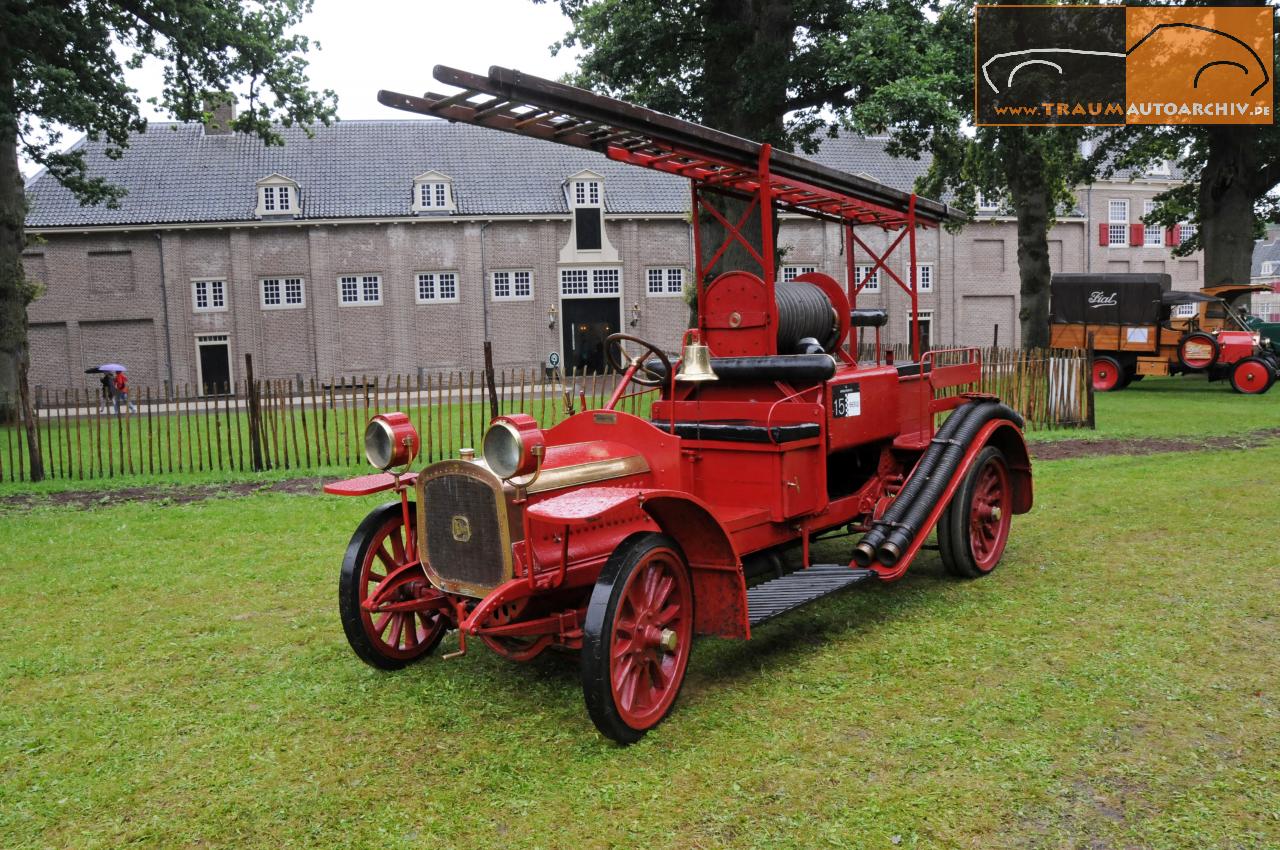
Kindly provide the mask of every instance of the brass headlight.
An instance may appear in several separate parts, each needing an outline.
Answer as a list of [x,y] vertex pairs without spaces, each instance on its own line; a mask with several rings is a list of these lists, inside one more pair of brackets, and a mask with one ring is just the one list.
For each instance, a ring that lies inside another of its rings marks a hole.
[[484,458],[490,469],[503,480],[531,474],[537,470],[545,445],[545,439],[535,420],[526,414],[513,414],[495,419],[484,436],[483,445]]
[[398,412],[377,415],[371,419],[366,428],[364,439],[366,457],[373,467],[386,471],[393,467],[409,465],[419,452],[419,436],[406,414]]

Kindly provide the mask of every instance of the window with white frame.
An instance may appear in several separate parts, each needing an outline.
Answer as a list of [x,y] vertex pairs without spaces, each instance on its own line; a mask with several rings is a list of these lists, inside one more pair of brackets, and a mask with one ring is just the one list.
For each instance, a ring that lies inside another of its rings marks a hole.
[[993,197],[987,196],[978,191],[975,196],[975,205],[978,212],[997,212],[1000,208],[1000,198],[997,196]]
[[1125,199],[1110,199],[1108,205],[1108,246],[1121,246],[1128,245],[1129,239],[1129,201]]
[[490,273],[492,299],[497,300],[530,300],[532,296],[532,272],[528,270],[499,270]]
[[646,291],[649,296],[658,296],[679,295],[683,293],[684,285],[684,268],[648,268],[646,272]]
[[1197,304],[1177,304],[1171,310],[1171,317],[1175,319],[1189,319],[1195,317],[1197,313]]
[[574,206],[600,206],[601,194],[601,181],[586,179],[573,181],[573,194]]
[[916,265],[917,285],[917,290],[921,293],[928,293],[933,292],[934,280],[934,271],[933,264],[929,263],[922,263]]
[[782,267],[782,278],[783,282],[791,282],[801,275],[817,271],[816,267],[809,265],[787,265]]
[[567,296],[588,295],[590,275],[588,269],[574,269],[562,269],[560,272],[561,294]]
[[1198,226],[1190,223],[1182,223],[1180,226],[1180,241],[1184,242],[1195,236],[1198,230]]
[[592,289],[594,295],[602,295],[619,294],[621,281],[619,268],[600,268],[592,270]]
[[261,304],[264,309],[277,309],[300,308],[305,306],[305,289],[303,279],[295,277],[289,278],[265,278],[260,281],[261,289]]
[[382,303],[381,276],[373,274],[364,274],[360,275],[344,275],[339,278],[339,285],[340,305],[377,305]]
[[[1144,245],[1149,246],[1163,246],[1164,242],[1164,228],[1158,224],[1144,224]],[[1154,200],[1149,199],[1144,201],[1144,217],[1154,212],[1156,205]]]
[[429,171],[414,177],[412,210],[416,212],[449,211],[456,209],[452,189],[452,179],[436,171]]
[[195,280],[193,284],[193,308],[195,312],[214,312],[226,310],[226,285],[224,280]]
[[273,174],[257,182],[257,199],[256,216],[292,216],[299,214],[301,205],[298,187],[296,183],[278,174]]
[[458,298],[458,273],[453,271],[433,271],[431,272],[421,272],[416,275],[416,302],[420,304],[429,303],[443,303],[456,302]]
[[862,288],[862,292],[878,292],[880,288],[879,268],[871,264],[857,264],[855,267],[855,284],[863,284],[864,279],[866,281]]
[[560,270],[560,291],[562,296],[569,297],[593,295],[615,295],[621,292],[621,269],[614,267],[604,267],[602,268],[565,268]]
[[1261,275],[1272,275],[1276,273],[1277,268],[1280,264],[1275,261],[1264,261],[1261,265]]

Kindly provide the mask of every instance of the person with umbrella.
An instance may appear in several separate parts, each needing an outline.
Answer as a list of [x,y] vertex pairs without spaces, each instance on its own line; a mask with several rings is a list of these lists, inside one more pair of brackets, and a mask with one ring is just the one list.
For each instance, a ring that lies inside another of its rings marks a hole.
[[128,412],[137,413],[136,405],[130,400],[128,392],[128,384],[125,372],[125,367],[121,366],[115,372],[113,382],[116,390],[115,403],[115,413],[119,415],[121,400],[126,404]]
[[113,404],[115,395],[115,390],[113,382],[109,374],[96,367],[85,370],[86,374],[100,374],[100,393],[98,399],[97,413],[101,413]]
[[103,372],[102,380],[104,397],[110,397],[113,403],[115,414],[119,415],[121,400],[125,403],[129,412],[137,413],[136,405],[129,399],[127,378],[125,374],[127,367],[117,363],[106,363],[86,372]]

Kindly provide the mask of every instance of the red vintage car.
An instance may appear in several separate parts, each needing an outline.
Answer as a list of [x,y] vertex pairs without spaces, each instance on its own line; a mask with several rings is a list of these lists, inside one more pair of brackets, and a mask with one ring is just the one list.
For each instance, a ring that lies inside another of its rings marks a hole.
[[[720,216],[728,236],[706,262],[697,233],[698,325],[686,333],[681,357],[671,363],[662,345],[619,333],[608,339],[607,356],[623,377],[609,403],[546,429],[522,413],[494,419],[483,440],[483,460],[469,453],[410,472],[419,437],[402,413],[373,417],[365,436],[367,459],[382,472],[325,487],[339,496],[391,491],[397,498],[375,509],[358,527],[343,558],[339,605],[345,634],[358,657],[377,668],[398,669],[431,653],[450,629],[457,632],[460,656],[477,640],[509,659],[528,660],[551,646],[578,651],[587,712],[603,735],[632,743],[667,716],[677,698],[697,634],[748,639],[755,625],[858,582],[901,578],[935,527],[943,564],[954,575],[978,578],[998,566],[1009,537],[1012,517],[1032,508],[1032,473],[1018,415],[991,396],[965,391],[980,378],[979,353],[972,348],[920,354],[917,325],[913,362],[895,363],[878,348],[885,311],[856,309],[855,251],[862,251],[915,301],[915,235],[947,218],[945,206],[679,119],[501,68],[483,76],[437,67],[436,77],[463,90],[453,95],[379,95],[389,105],[598,150],[613,159],[690,178],[693,208],[719,217],[706,196],[715,192],[746,199],[763,210],[796,212],[842,223],[847,242],[849,285],[817,272],[784,283],[775,279],[774,215],[760,215],[759,270],[710,274],[721,252],[743,232]],[[857,536],[847,564],[813,564],[809,544],[836,533]],[[898,234],[886,252],[872,252],[854,229],[874,225]],[[875,359],[858,363],[848,344],[855,329],[877,335]],[[656,393],[648,420],[617,409],[630,392]],[[909,250],[911,273],[901,280],[885,260],[900,247]],[[782,553],[799,546],[799,569],[788,571]]]

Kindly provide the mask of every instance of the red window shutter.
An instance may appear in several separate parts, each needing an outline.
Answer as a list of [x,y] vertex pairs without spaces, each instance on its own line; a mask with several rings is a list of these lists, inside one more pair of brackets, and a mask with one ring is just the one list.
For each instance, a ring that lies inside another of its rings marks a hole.
[[1109,243],[1109,226],[1105,223],[1101,223],[1099,226],[1099,246],[1107,246]]
[[1172,237],[1172,245],[1176,246],[1180,244],[1182,240],[1182,225],[1178,224],[1170,229]]
[[1144,225],[1140,223],[1130,224],[1130,242],[1131,246],[1140,246],[1144,244]]

